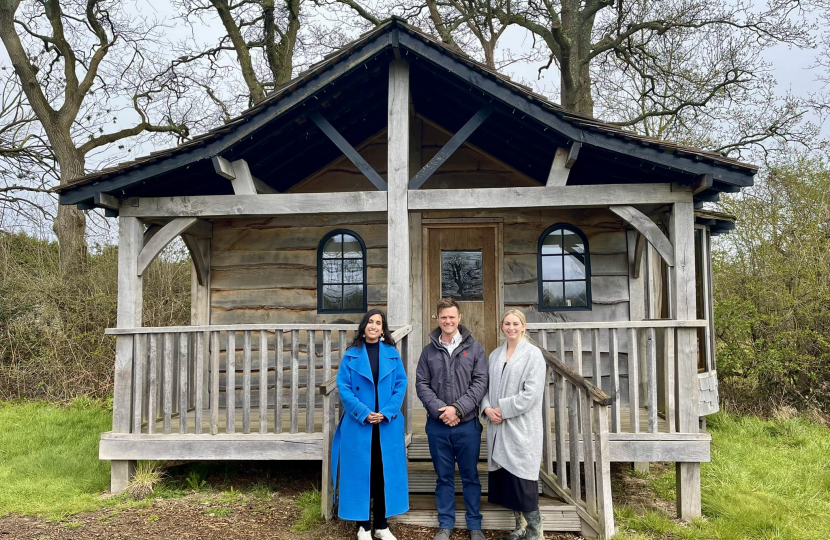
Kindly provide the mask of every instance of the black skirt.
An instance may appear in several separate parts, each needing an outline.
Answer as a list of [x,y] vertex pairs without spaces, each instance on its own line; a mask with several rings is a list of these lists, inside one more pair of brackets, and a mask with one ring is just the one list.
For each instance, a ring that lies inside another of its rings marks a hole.
[[539,506],[538,489],[538,481],[523,479],[516,476],[502,468],[495,471],[490,471],[488,475],[489,484],[488,491],[488,501],[514,511],[527,512],[538,510]]

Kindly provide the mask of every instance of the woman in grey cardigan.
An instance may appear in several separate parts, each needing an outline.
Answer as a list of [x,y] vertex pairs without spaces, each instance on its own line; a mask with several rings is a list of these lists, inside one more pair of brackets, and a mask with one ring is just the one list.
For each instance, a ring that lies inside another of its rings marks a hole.
[[509,535],[498,540],[543,540],[541,517],[539,510],[538,483],[543,441],[542,400],[546,371],[545,363],[540,349],[525,339],[526,321],[524,314],[516,309],[509,309],[502,317],[501,328],[507,340],[489,356],[489,388],[480,406],[482,422],[487,425],[488,468],[489,474],[489,502],[501,505],[514,511],[517,528]]

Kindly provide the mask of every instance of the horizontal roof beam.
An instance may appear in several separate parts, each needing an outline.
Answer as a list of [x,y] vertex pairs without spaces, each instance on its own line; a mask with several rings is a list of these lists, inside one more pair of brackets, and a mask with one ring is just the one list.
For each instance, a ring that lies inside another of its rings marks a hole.
[[505,188],[453,189],[408,190],[409,210],[453,210],[503,208],[562,207],[596,207],[623,204],[667,204],[692,201],[692,191],[674,191],[671,184],[610,184],[600,185],[519,187]]
[[362,191],[358,192],[324,193],[304,193],[244,195],[222,195],[126,199],[121,209],[121,216],[149,218],[190,217],[209,218],[308,214],[378,212],[387,212],[387,193],[378,191]]

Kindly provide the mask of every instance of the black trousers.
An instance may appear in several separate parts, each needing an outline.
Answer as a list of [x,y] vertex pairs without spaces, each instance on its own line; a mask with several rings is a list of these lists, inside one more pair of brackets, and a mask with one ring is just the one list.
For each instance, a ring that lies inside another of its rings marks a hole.
[[[370,488],[370,496],[373,500],[373,512],[374,530],[388,528],[386,514],[385,495],[382,454],[379,432],[379,424],[373,425],[371,447]],[[370,522],[368,521],[358,522],[358,527],[363,527],[365,531],[370,531]]]

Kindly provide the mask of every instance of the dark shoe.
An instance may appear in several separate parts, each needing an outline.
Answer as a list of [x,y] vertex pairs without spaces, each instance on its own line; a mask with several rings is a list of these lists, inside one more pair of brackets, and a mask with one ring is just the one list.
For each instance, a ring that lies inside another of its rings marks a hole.
[[519,540],[524,536],[527,522],[521,512],[515,511],[514,510],[513,514],[516,521],[516,525],[514,530],[506,537],[501,537],[497,540]]
[[470,540],[486,540],[486,538],[482,532],[481,530],[470,530],[469,532]]
[[542,528],[542,518],[539,510],[529,512],[523,512],[523,516],[527,523],[525,533],[521,538],[521,540],[544,540],[544,536]]
[[433,540],[449,540],[450,535],[452,530],[448,529],[440,529],[436,535],[435,535]]

